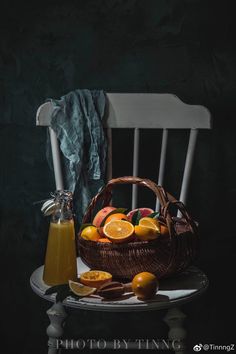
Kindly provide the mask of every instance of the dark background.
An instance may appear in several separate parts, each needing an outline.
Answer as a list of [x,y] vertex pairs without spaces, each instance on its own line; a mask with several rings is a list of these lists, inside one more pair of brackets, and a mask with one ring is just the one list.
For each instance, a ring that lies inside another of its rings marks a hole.
[[[109,92],[165,92],[177,94],[184,102],[205,105],[211,110],[214,130],[200,133],[192,177],[188,207],[201,226],[201,248],[196,264],[206,272],[210,280],[209,290],[202,298],[183,308],[189,316],[186,323],[189,334],[189,353],[194,344],[200,343],[230,344],[236,339],[229,322],[233,316],[234,286],[234,258],[235,254],[234,209],[236,170],[236,142],[234,129],[236,76],[235,29],[233,1],[163,0],[103,0],[55,1],[25,3],[9,1],[1,5],[0,70],[0,159],[1,163],[0,186],[0,222],[1,244],[0,248],[1,284],[1,349],[1,353],[46,353],[46,340],[45,329],[49,321],[44,312],[49,306],[30,291],[29,278],[33,270],[43,263],[46,244],[48,221],[42,217],[39,206],[32,205],[35,201],[46,198],[54,188],[53,175],[48,166],[45,155],[46,129],[35,127],[35,116],[37,108],[48,97],[57,98],[76,88],[103,89]],[[156,330],[156,314],[112,315],[81,312],[78,320],[77,337],[122,338],[155,338],[161,335]],[[153,169],[154,159],[158,159],[158,144],[155,138],[151,139],[144,133],[142,143],[148,145],[141,167],[140,175],[156,179],[157,172]],[[119,170],[116,174],[127,174],[129,165],[124,157],[131,150],[120,144],[119,131],[114,139],[118,142],[115,152]],[[170,165],[167,171],[167,189],[175,194],[176,185],[171,176],[179,161],[170,150]],[[171,146],[180,151],[186,136],[185,132],[180,132],[181,138],[171,135]],[[150,175],[146,175],[147,160],[152,168]],[[123,140],[129,142],[129,133]]]

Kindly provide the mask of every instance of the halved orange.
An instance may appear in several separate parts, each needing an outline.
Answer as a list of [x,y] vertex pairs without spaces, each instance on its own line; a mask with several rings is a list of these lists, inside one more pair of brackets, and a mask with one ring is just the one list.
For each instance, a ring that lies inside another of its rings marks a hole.
[[76,295],[81,297],[86,296],[88,296],[94,293],[97,289],[94,287],[89,287],[77,282],[75,282],[71,280],[69,280],[69,286],[72,292]]
[[130,241],[133,237],[134,231],[134,226],[129,221],[123,220],[114,220],[104,225],[103,231],[107,238],[109,238],[112,242],[117,243],[122,243]]
[[112,281],[112,274],[109,273],[104,271],[96,270],[92,270],[82,273],[80,276],[80,282],[85,285],[92,287],[98,288],[102,285],[108,282]]

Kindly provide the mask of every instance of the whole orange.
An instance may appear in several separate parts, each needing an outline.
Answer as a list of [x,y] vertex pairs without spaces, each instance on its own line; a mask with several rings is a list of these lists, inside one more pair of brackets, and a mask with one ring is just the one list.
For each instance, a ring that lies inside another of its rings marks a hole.
[[159,284],[157,279],[155,275],[151,273],[147,272],[142,272],[134,276],[132,283],[132,289],[134,293],[139,299],[144,300],[154,297],[158,289]]
[[106,224],[111,221],[118,220],[128,220],[128,219],[127,215],[126,215],[122,213],[115,213],[110,215],[106,218],[105,223]]

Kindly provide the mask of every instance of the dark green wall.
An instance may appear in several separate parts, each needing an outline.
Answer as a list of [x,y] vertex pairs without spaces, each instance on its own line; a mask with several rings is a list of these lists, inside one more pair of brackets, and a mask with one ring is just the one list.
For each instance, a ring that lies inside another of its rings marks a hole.
[[[233,343],[233,334],[227,322],[231,309],[230,304],[233,300],[232,280],[234,233],[234,210],[236,170],[236,143],[234,127],[235,111],[236,67],[233,1],[185,0],[103,0],[51,1],[28,4],[10,1],[1,6],[0,69],[0,159],[1,163],[0,186],[0,223],[1,243],[0,250],[2,307],[5,314],[1,334],[1,348],[5,347],[4,353],[44,353],[46,341],[44,328],[47,324],[47,319],[43,312],[49,306],[33,294],[29,286],[29,276],[35,268],[43,263],[47,232],[47,221],[43,219],[38,206],[33,206],[33,202],[45,198],[54,188],[53,174],[48,167],[45,156],[45,146],[46,134],[44,128],[35,128],[35,114],[38,107],[48,97],[58,97],[76,88],[98,88],[113,92],[163,92],[176,93],[184,102],[205,105],[211,110],[214,122],[213,132],[200,132],[192,180],[189,207],[192,213],[200,222],[202,234],[200,255],[196,262],[210,276],[210,288],[206,295],[192,306],[187,306],[186,310],[192,317],[187,323],[190,333],[190,346],[199,343]],[[121,322],[122,316],[116,317],[81,313],[78,336],[85,334],[91,324],[91,336],[99,328],[104,339],[109,332],[105,320],[111,325],[115,321]],[[147,334],[154,338],[155,317],[151,313],[149,319],[145,314]],[[172,136],[172,146],[181,150],[181,143],[185,135],[181,137]],[[155,142],[153,138],[148,157],[145,161],[153,161],[156,151]],[[166,173],[171,191],[175,194],[175,185],[171,184],[171,165]],[[135,328],[140,337],[140,326],[135,316]],[[144,135],[143,144],[151,141]],[[127,329],[126,338],[131,336],[131,330]],[[120,161],[121,174],[126,174]],[[154,169],[148,177],[155,178]],[[145,164],[140,174],[145,175]]]

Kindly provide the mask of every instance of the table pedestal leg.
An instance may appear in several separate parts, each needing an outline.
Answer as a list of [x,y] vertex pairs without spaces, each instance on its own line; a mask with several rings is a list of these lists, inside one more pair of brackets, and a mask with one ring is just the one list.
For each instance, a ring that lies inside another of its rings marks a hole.
[[48,343],[48,354],[56,354],[61,352],[59,349],[60,339],[62,338],[63,332],[63,328],[65,319],[67,316],[66,312],[61,302],[58,302],[53,304],[53,305],[47,312],[50,322],[50,324],[47,329],[47,334],[49,338]]
[[168,310],[166,315],[164,319],[164,321],[169,327],[168,337],[170,341],[171,341],[176,354],[182,354],[186,353],[186,346],[185,342],[186,336],[186,331],[183,327],[183,323],[186,317],[186,316],[179,308],[173,307]]

